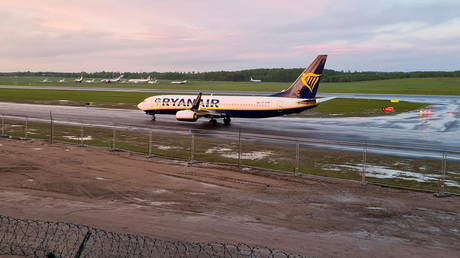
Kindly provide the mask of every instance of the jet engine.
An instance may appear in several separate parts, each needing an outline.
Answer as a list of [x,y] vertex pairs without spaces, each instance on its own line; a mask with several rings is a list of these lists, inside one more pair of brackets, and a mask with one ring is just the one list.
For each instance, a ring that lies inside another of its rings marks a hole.
[[191,110],[181,110],[176,113],[176,119],[180,121],[188,121],[192,122],[197,120],[198,118],[198,114]]

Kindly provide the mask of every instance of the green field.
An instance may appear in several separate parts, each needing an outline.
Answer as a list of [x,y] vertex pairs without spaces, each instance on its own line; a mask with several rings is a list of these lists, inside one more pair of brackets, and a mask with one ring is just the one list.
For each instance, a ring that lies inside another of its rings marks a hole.
[[[359,82],[339,83],[322,83],[318,92],[331,93],[362,93],[385,94],[409,94],[432,95],[460,95],[460,77],[443,77],[441,78],[413,78],[403,79],[381,80]],[[197,90],[218,90],[249,91],[267,91],[276,92],[288,88],[291,83],[275,82],[252,83],[248,82],[199,81],[191,81],[187,84],[183,85],[172,85],[169,81],[161,80],[159,84],[154,85],[146,84],[140,84],[120,83],[116,84],[86,83],[73,83],[74,78],[66,78],[67,83],[58,83],[59,78],[48,78],[52,82],[42,83],[43,77],[10,77],[0,76],[0,85],[37,86],[55,86],[78,87],[100,87],[123,88],[143,88]]]
[[[56,90],[7,89],[0,89],[0,101],[7,102],[60,105],[84,106],[91,102],[91,105],[98,107],[135,109],[137,104],[147,97],[160,94],[128,92],[80,91]],[[333,117],[356,116],[374,116],[394,114],[415,110],[425,107],[427,104],[405,102],[395,103],[391,103],[386,100],[348,99],[337,98],[326,102],[311,110],[308,110],[299,114],[294,114],[290,116],[315,117]],[[382,108],[390,106],[395,107],[395,112],[391,113],[384,113]]]

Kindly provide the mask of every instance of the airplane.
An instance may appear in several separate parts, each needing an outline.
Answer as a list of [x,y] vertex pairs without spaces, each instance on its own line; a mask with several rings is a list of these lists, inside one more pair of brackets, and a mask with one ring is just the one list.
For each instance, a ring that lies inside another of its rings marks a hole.
[[250,82],[253,82],[258,83],[263,82],[261,80],[257,80],[252,78],[251,76],[250,78]]
[[145,79],[129,79],[128,82],[137,84],[138,83],[149,83],[151,80],[151,76],[149,76]]
[[49,82],[47,78],[44,79],[40,82],[45,83]]
[[184,80],[180,81],[171,81],[171,84],[186,84],[187,82],[187,80]]
[[158,82],[158,80],[154,79],[156,80],[152,80],[148,81],[148,84],[157,84]]
[[155,114],[170,114],[175,115],[177,120],[193,122],[202,117],[209,118],[212,125],[217,125],[217,118],[223,118],[224,125],[229,125],[231,121],[231,117],[252,118],[263,118],[279,116],[294,113],[298,113],[316,107],[319,103],[327,101],[336,97],[321,98],[317,100],[316,96],[323,70],[327,59],[327,55],[319,55],[315,59],[299,76],[287,90],[266,97],[258,96],[203,96],[200,92],[198,96],[188,95],[160,95],[149,97],[137,105],[139,109],[152,116],[152,120],[155,120]]
[[83,81],[83,77],[82,75],[79,79],[75,79],[74,82],[78,83],[82,83]]
[[124,75],[122,73],[120,76],[114,79],[103,79],[99,81],[102,83],[116,83],[120,82]]
[[63,79],[59,80],[59,83],[64,83],[65,81],[64,77]]
[[95,79],[88,79],[83,82],[87,83],[94,83],[95,81]]

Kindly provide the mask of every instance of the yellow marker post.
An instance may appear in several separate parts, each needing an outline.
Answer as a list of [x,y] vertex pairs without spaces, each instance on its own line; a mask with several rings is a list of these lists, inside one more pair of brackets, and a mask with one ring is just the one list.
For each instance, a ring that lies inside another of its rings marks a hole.
[[393,99],[389,102],[394,103],[399,103],[399,100],[397,99]]

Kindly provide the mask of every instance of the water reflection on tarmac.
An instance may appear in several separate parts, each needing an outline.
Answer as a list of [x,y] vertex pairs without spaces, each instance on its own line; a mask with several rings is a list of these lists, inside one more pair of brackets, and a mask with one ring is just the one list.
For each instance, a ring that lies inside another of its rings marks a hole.
[[323,94],[324,97],[335,96],[346,98],[391,99],[398,99],[404,101],[431,103],[429,107],[431,114],[422,114],[418,111],[404,113],[392,116],[372,117],[322,118],[276,118],[264,119],[264,121],[252,121],[253,126],[258,125],[262,128],[268,127],[272,130],[291,130],[297,134],[304,131],[304,137],[309,137],[347,141],[353,141],[405,146],[412,146],[452,150],[460,150],[460,97],[442,96],[381,95],[361,94]]

